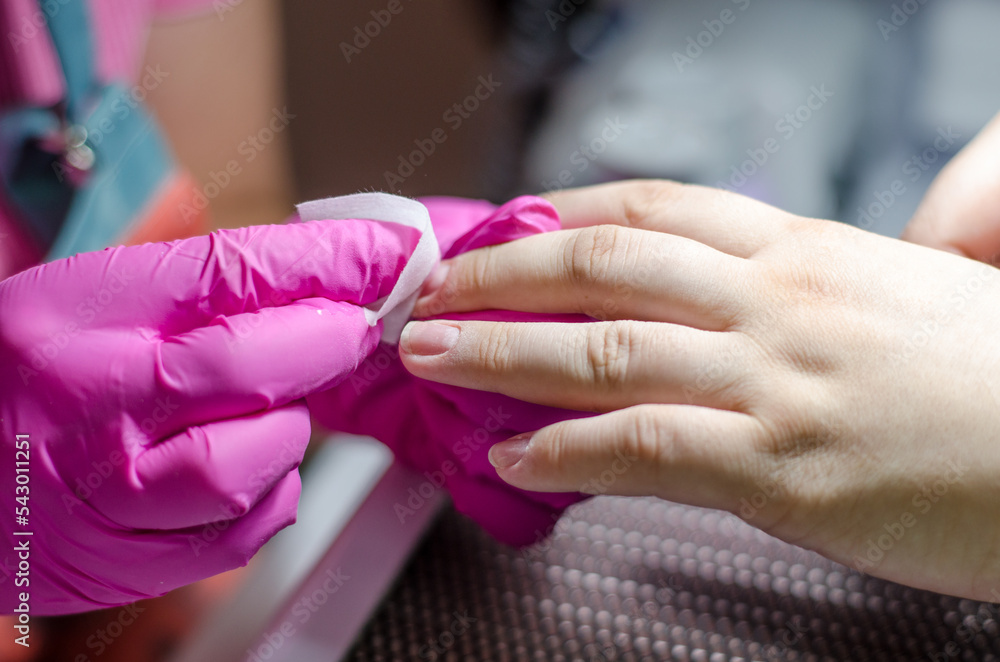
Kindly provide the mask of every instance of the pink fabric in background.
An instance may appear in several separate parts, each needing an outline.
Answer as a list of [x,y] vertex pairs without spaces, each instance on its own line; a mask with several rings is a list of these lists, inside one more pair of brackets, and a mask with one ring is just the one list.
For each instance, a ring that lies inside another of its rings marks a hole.
[[[530,544],[547,535],[565,508],[582,499],[583,495],[527,492],[503,483],[488,460],[489,447],[520,432],[536,430],[556,422],[589,414],[529,404],[501,395],[437,384],[413,377],[404,369],[395,346],[381,344],[351,377],[333,390],[307,397],[311,414],[330,429],[373,436],[389,446],[399,460],[425,475],[426,490],[447,489],[459,511],[473,518],[500,541],[517,546]],[[444,198],[424,198],[444,258],[475,249],[561,228],[554,207],[540,198],[525,195],[498,208],[486,202]],[[442,315],[447,318],[516,321],[590,321],[583,315],[540,315],[502,311]],[[409,502],[396,505],[396,515],[404,526],[409,512],[421,506],[419,493]]]
[[[64,83],[61,70],[48,33],[40,3],[36,0],[0,0],[0,32],[5,36],[0,42],[0,111],[13,106],[48,106],[57,103],[63,96]],[[141,72],[146,37],[151,23],[158,16],[174,17],[210,10],[210,0],[92,0],[87,4],[90,8],[97,73],[102,82],[135,82]],[[42,256],[37,248],[18,226],[7,205],[0,199],[0,280],[38,263]],[[50,3],[56,11],[62,6],[57,0]]]
[[[0,0],[0,20],[4,36],[0,66],[0,109],[16,104],[50,105],[60,101],[63,91],[62,73],[44,22],[44,15],[37,0]],[[207,10],[212,6],[210,0],[90,0],[91,23],[96,51],[97,74],[101,81],[133,82],[140,70],[147,36],[152,21],[159,16],[175,16]],[[52,5],[56,8],[61,7],[59,1],[53,0]]]

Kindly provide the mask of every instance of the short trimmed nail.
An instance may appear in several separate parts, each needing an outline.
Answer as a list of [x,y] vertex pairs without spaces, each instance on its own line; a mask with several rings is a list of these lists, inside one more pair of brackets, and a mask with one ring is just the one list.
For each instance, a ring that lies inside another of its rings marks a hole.
[[452,325],[434,322],[411,322],[406,325],[401,336],[400,343],[403,350],[410,354],[420,356],[429,356],[440,355],[454,348],[458,341],[461,329]]
[[424,284],[419,297],[425,297],[432,294],[441,288],[447,278],[448,272],[450,268],[446,261],[438,265]]
[[495,444],[490,450],[489,455],[489,459],[492,465],[496,468],[501,469],[509,467],[520,461],[523,457],[534,433],[530,432],[517,435],[505,441]]

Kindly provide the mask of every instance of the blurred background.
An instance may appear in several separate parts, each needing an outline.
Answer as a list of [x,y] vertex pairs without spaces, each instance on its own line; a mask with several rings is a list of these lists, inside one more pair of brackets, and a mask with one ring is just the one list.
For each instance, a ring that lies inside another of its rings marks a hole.
[[[444,194],[502,201],[514,195],[635,177],[658,177],[728,188],[803,215],[835,219],[891,236],[899,234],[939,169],[1000,109],[1000,4],[989,0],[707,0],[686,3],[667,0],[401,0],[403,10],[366,41],[363,28],[386,3],[297,0],[281,6],[294,192],[298,201],[371,189],[411,195]],[[514,659],[841,660],[996,660],[998,624],[980,605],[879,582],[762,535],[733,517],[658,502],[600,497],[568,513],[549,541],[526,553],[502,548],[439,500],[404,540],[381,539],[399,549],[366,598],[332,600],[314,617],[311,649],[265,645],[273,627],[322,569],[352,553],[339,547],[380,535],[350,512],[333,524],[322,506],[348,497],[327,491],[349,445],[375,470],[355,506],[375,497],[390,460],[369,444],[354,440],[329,444],[306,470],[302,521],[271,543],[249,567],[144,603],[127,628],[120,610],[46,620],[33,660],[147,660]],[[955,634],[960,624],[975,623],[974,637]],[[322,638],[349,620],[333,645]],[[29,659],[11,648],[5,659]]]
[[[800,214],[859,223],[888,236],[899,233],[938,170],[1000,109],[1000,45],[993,36],[1000,6],[987,0],[889,2],[884,0],[712,0],[700,2],[597,0],[442,1],[411,6],[381,35],[348,63],[339,46],[351,31],[330,26],[358,26],[370,20],[371,3],[286,3],[288,92],[298,118],[291,129],[298,195],[303,198],[368,189],[399,191],[406,195],[450,194],[503,200],[512,195],[631,177],[661,177],[730,188]],[[441,118],[449,108],[474,93],[479,76],[491,76],[501,84],[456,130]],[[439,126],[447,131],[447,141],[403,182],[387,177]]]

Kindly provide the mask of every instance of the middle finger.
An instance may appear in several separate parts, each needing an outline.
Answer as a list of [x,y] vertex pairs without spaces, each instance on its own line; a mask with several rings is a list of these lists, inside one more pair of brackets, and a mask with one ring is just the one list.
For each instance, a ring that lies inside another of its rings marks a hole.
[[631,319],[668,322],[721,331],[731,325],[734,315],[746,299],[747,275],[752,266],[745,260],[731,256],[691,239],[647,230],[608,225],[547,233],[466,253],[445,262],[426,288],[414,311],[414,317],[436,316],[444,313],[492,309],[555,313],[582,313],[602,320]]
[[572,409],[605,412],[644,403],[691,404],[741,411],[738,388],[747,375],[758,374],[751,345],[737,332],[709,332],[678,325],[650,322],[623,321],[574,324],[437,320],[409,323],[401,336],[400,353],[405,366],[415,376],[447,384],[500,393],[529,402]]

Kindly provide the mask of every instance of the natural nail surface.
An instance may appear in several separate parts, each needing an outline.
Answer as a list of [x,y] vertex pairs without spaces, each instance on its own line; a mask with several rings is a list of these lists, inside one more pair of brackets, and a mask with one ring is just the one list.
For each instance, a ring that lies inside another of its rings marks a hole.
[[523,433],[502,442],[495,444],[490,450],[489,455],[489,459],[492,465],[499,469],[510,467],[520,461],[524,455],[534,433]]
[[420,356],[432,356],[442,354],[450,350],[457,344],[460,334],[460,329],[453,325],[436,322],[410,322],[404,329],[400,341],[403,351],[410,354]]

